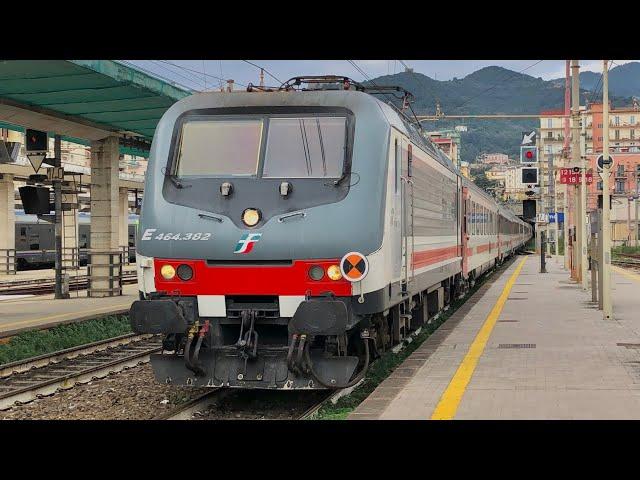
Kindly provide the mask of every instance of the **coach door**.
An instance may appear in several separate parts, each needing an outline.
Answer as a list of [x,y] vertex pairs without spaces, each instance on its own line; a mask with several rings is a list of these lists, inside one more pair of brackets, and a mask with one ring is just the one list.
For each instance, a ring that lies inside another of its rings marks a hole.
[[389,214],[388,223],[390,226],[389,231],[391,243],[392,269],[392,277],[396,282],[403,278],[403,263],[402,216],[402,192],[403,188],[401,179],[402,173],[401,169],[402,153],[402,139],[397,131],[392,130],[390,146],[389,170],[388,195],[390,204],[388,210]]
[[412,165],[413,157],[412,146],[410,142],[403,138],[402,140],[401,159],[401,200],[402,226],[401,231],[402,239],[402,243],[401,247],[402,251],[402,278],[403,290],[408,290],[408,286],[413,277],[413,264],[412,259],[414,247],[413,224],[413,195],[414,193],[412,175]]

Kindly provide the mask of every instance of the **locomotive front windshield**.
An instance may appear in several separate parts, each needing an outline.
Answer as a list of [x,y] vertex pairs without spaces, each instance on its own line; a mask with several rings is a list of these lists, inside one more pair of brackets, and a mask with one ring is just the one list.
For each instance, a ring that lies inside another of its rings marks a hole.
[[345,117],[334,116],[273,117],[238,119],[194,119],[185,122],[182,126],[175,170],[175,174],[180,177],[236,177],[241,176],[275,178],[338,178],[343,174],[346,156],[347,134],[347,122]]

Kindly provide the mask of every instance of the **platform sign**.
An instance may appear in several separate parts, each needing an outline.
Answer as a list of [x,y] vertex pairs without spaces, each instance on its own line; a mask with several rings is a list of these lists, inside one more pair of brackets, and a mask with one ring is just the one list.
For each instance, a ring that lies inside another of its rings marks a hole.
[[559,223],[564,223],[564,213],[562,212],[549,212],[548,215],[548,222],[551,223],[556,223],[556,217]]
[[[599,172],[603,171],[604,164],[604,157],[601,153],[597,159],[597,166]],[[607,164],[608,166],[612,167],[614,163],[614,158],[610,155],[608,155],[608,159]]]
[[[580,171],[574,173],[573,169],[565,168],[560,169],[560,184],[572,184],[576,185],[581,184],[582,176]],[[593,184],[593,171],[586,171],[586,184]]]
[[47,178],[49,181],[58,180],[63,181],[64,179],[64,169],[61,167],[50,167],[52,168],[47,168]]
[[522,132],[522,138],[521,145],[535,145],[536,141],[536,130],[534,130],[530,132]]
[[538,213],[536,216],[536,223],[540,224],[544,224],[549,223],[548,214],[544,213]]

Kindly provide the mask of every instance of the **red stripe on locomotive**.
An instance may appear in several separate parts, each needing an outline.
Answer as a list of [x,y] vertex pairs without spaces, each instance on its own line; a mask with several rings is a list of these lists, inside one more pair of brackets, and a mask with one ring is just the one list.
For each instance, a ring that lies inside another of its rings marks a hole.
[[[331,265],[339,265],[339,259],[305,260],[295,260],[292,265],[208,265],[204,260],[176,260],[155,258],[154,262],[155,268],[155,284],[156,290],[184,295],[306,295],[304,294],[317,295],[327,292],[332,292],[337,296],[352,296],[351,283],[344,279],[333,281],[326,276],[326,269]],[[171,280],[164,279],[160,274],[161,266],[168,264],[176,268],[182,264],[188,264],[194,271],[192,279],[188,281],[181,281],[177,275]],[[315,265],[321,266],[325,272],[324,278],[317,282],[309,278],[308,270]]]

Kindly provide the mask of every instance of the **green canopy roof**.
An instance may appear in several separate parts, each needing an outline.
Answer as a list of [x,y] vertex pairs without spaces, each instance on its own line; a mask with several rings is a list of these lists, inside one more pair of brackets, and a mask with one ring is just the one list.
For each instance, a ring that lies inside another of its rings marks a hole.
[[37,108],[39,112],[64,115],[98,127],[120,132],[132,132],[151,140],[161,115],[174,103],[192,92],[171,84],[140,71],[110,60],[0,60],[0,97],[24,108]]

